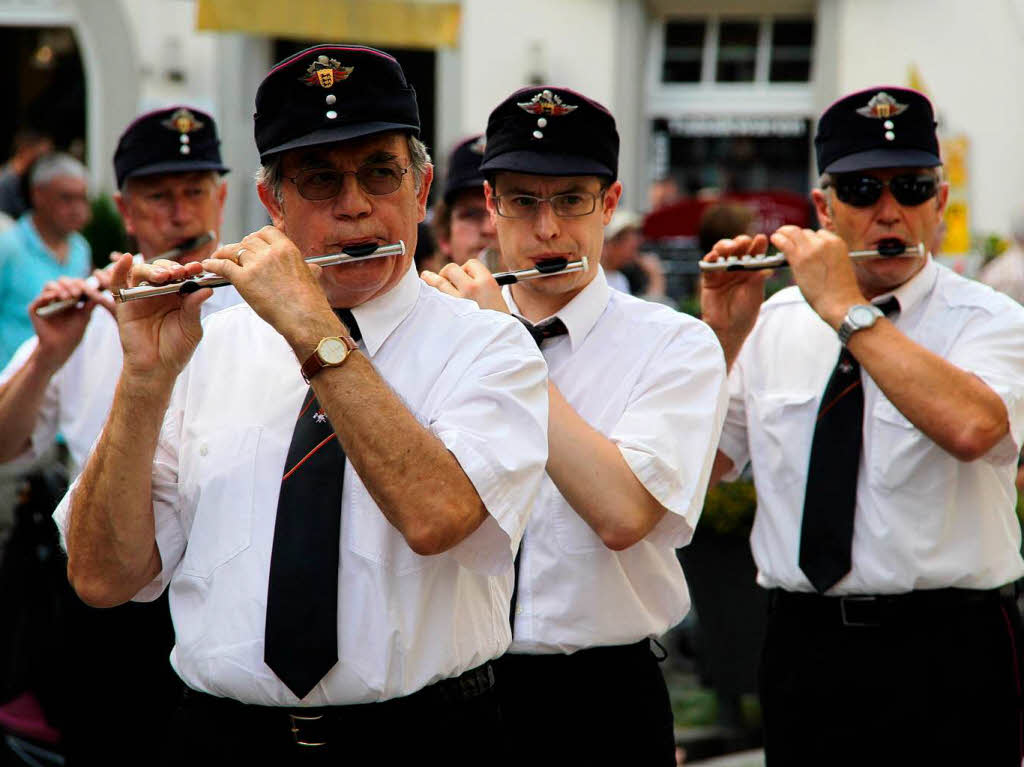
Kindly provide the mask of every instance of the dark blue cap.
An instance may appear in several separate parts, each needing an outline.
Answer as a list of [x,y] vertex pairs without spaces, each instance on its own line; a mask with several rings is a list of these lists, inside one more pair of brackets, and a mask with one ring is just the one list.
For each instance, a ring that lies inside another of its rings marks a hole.
[[256,94],[255,138],[262,162],[272,155],[297,148],[324,144],[391,131],[401,131],[418,135],[420,126],[415,90],[407,83],[403,70],[395,58],[384,52],[364,46],[323,44],[309,48],[278,63],[265,77]]
[[128,178],[155,174],[203,171],[228,172],[221,159],[215,122],[210,115],[196,108],[178,105],[147,113],[135,119],[121,135],[114,156],[114,166],[117,185],[120,190]]
[[934,167],[942,164],[933,110],[929,99],[916,90],[889,86],[879,86],[850,94],[834,102],[821,116],[815,138],[818,173],[837,173],[889,167]]
[[481,133],[461,141],[454,147],[449,158],[447,176],[445,180],[443,195],[444,202],[450,205],[457,194],[461,191],[475,189],[483,191],[484,176],[480,168],[485,149],[485,138]]
[[572,90],[548,86],[538,86],[517,90],[490,113],[486,135],[486,148],[481,170],[488,175],[501,170],[541,175],[560,176],[595,175],[617,178],[619,138],[612,115],[604,106]]

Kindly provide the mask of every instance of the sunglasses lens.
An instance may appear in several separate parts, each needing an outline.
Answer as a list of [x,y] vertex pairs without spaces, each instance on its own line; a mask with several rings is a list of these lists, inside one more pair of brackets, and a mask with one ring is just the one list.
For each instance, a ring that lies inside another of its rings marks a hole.
[[919,205],[935,196],[937,188],[936,180],[930,176],[922,176],[909,175],[894,177],[890,182],[890,189],[893,196],[902,206],[915,206]]
[[880,180],[870,176],[844,176],[835,181],[836,196],[844,203],[857,207],[867,207],[876,203],[881,196],[884,186]]

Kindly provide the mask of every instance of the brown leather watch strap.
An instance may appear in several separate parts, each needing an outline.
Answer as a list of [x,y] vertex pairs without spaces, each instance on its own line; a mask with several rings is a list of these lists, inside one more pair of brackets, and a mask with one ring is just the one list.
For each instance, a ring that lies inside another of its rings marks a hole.
[[[350,354],[358,348],[356,341],[347,335],[324,337],[318,344],[316,349],[306,360],[301,367],[302,374],[307,383],[317,374],[323,369],[327,367],[335,367],[339,366],[345,362]],[[348,351],[342,359],[335,363],[327,363],[320,355],[320,348],[324,341],[330,338],[339,340],[346,346]]]

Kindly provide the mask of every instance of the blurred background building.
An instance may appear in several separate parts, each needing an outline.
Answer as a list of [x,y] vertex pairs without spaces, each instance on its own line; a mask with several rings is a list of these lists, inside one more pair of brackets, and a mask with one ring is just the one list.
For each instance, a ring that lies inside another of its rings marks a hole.
[[705,204],[723,197],[748,203],[757,213],[757,227],[771,229],[785,221],[812,221],[805,197],[813,181],[813,118],[839,94],[882,82],[925,88],[937,105],[955,186],[945,252],[955,256],[975,249],[971,237],[1003,231],[1020,199],[1016,181],[1024,165],[1024,150],[1015,135],[1024,115],[1024,91],[1010,86],[1024,63],[1024,0],[965,3],[955,0],[576,0],[309,0],[292,5],[270,0],[0,0],[0,97],[8,118],[0,123],[0,157],[7,157],[17,127],[36,126],[52,133],[58,146],[79,153],[89,166],[94,190],[112,192],[111,155],[120,131],[138,112],[178,102],[194,104],[213,113],[222,127],[225,159],[233,169],[224,227],[231,237],[252,230],[265,221],[250,181],[257,162],[251,120],[255,87],[273,62],[315,41],[373,44],[396,54],[419,93],[426,141],[439,161],[459,138],[483,129],[490,109],[507,93],[525,84],[556,83],[581,90],[608,105],[617,117],[622,139],[621,167],[628,207],[649,212],[653,199],[676,203],[671,215],[647,219],[647,236],[691,243]]

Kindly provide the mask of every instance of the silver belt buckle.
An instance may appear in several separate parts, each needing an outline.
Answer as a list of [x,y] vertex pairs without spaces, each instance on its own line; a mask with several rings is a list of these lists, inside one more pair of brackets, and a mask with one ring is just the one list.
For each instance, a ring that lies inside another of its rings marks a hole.
[[[839,596],[842,622],[844,626],[853,627],[876,627],[882,624],[877,615],[874,621],[859,620],[855,617],[849,617],[847,613],[847,606],[858,604],[863,605],[877,603],[877,598],[873,596]],[[854,616],[856,616],[856,612],[854,609]]]
[[324,715],[322,714],[311,716],[305,716],[288,713],[291,723],[291,732],[296,743],[301,746],[315,747],[327,745],[326,741],[321,742],[307,741],[302,739],[299,724],[305,721],[315,721],[323,719]]

